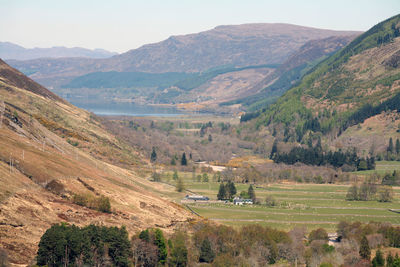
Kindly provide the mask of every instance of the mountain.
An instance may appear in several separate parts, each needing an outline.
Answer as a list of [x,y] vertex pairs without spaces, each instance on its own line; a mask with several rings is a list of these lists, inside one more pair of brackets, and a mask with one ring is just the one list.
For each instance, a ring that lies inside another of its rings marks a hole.
[[307,41],[332,36],[353,34],[356,32],[336,31],[319,29],[287,24],[278,24],[260,23],[258,24],[226,25],[217,27],[211,30],[198,33],[179,36],[172,36],[166,40],[158,43],[146,45],[115,57],[118,62],[117,66],[125,70],[131,71],[138,70],[150,72],[162,72],[173,71],[190,72],[203,71],[215,67],[226,65],[232,65],[238,67],[253,65],[272,64],[282,63],[292,53]]
[[107,51],[103,49],[96,49],[92,50],[84,48],[76,47],[70,48],[59,46],[61,47],[41,48],[25,48],[21,46],[8,42],[0,42],[0,58],[8,60],[12,59],[17,60],[28,60],[40,58],[53,58],[74,57],[97,58],[107,58],[113,56],[118,54],[116,53]]
[[[307,132],[327,134],[332,138],[342,135],[346,130],[358,125],[364,129],[362,124],[369,118],[380,116],[382,112],[389,114],[398,112],[400,108],[399,94],[400,90],[400,14],[376,25],[366,32],[355,39],[345,47],[315,66],[308,74],[303,77],[299,83],[288,91],[273,105],[260,115],[257,121],[257,125],[269,125],[282,130],[285,139],[300,141],[307,137]],[[385,136],[397,135],[394,124],[397,120],[392,118],[391,130],[383,129]]]
[[262,80],[257,83],[253,83],[250,91],[259,92],[247,97],[238,99],[231,102],[224,103],[224,105],[235,104],[239,103],[245,106],[250,110],[256,110],[274,101],[297,82],[313,67],[321,61],[325,59],[332,54],[342,48],[358,36],[356,35],[350,35],[346,36],[334,36],[322,39],[313,40],[309,41],[302,46],[295,52],[273,72],[265,76]]
[[27,74],[37,81],[51,88],[58,87],[66,84],[74,78],[93,72],[108,72],[112,71],[125,72],[149,72],[153,73],[174,72],[199,72],[222,66],[231,67],[240,67],[253,65],[274,64],[279,64],[283,62],[294,52],[308,41],[332,36],[353,35],[358,32],[344,31],[336,31],[312,28],[287,24],[250,24],[219,26],[211,30],[198,33],[178,36],[172,36],[166,40],[157,43],[145,45],[122,54],[105,59],[73,59],[69,58],[55,59],[40,59],[25,61],[8,60],[9,64]]
[[[151,175],[148,163],[139,152],[134,150],[105,129],[101,119],[86,111],[79,109],[60,98],[0,60],[0,237],[0,246],[8,252],[10,261],[15,264],[31,264],[37,250],[40,237],[52,224],[63,222],[79,225],[95,224],[109,226],[120,226],[125,225],[131,233],[139,229],[157,226],[166,230],[171,229],[190,218],[188,212],[180,206],[160,197],[172,192],[174,187],[153,183],[135,174],[139,167],[141,175]],[[99,205],[108,202],[112,208]]]

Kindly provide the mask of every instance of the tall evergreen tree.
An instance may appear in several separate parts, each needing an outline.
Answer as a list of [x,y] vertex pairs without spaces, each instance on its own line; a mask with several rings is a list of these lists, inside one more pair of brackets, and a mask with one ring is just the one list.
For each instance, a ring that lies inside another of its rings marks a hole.
[[369,246],[368,241],[365,235],[364,235],[361,240],[360,245],[359,254],[363,259],[370,260],[371,255],[371,251]]
[[380,249],[379,248],[376,252],[376,254],[372,261],[372,266],[375,267],[384,267],[385,265],[385,260],[382,253]]
[[158,258],[159,256],[159,262],[162,266],[163,265],[166,263],[167,257],[167,249],[165,239],[161,230],[157,228],[156,228],[154,232],[154,244],[158,247],[159,253]]
[[393,153],[394,151],[393,141],[392,137],[390,137],[389,142],[389,144],[387,150],[388,152]]
[[219,200],[222,200],[226,198],[226,194],[225,185],[222,183],[221,182],[217,196],[218,201]]
[[397,137],[396,142],[395,149],[397,154],[400,154],[400,141]]
[[278,146],[278,141],[276,138],[273,143],[270,155],[270,157],[268,158],[273,159],[274,155],[277,154],[278,150],[277,144]]
[[181,164],[182,166],[186,166],[187,165],[187,161],[185,152],[183,152],[181,160]]
[[237,192],[235,185],[233,182],[229,181],[227,184],[227,188],[228,198],[232,198]]
[[148,242],[150,241],[150,236],[149,229],[148,229],[141,231],[139,235],[139,237],[140,239],[145,241]]
[[157,159],[157,154],[154,146],[152,149],[152,151],[151,155],[150,160],[152,163],[156,161]]
[[248,194],[249,198],[251,198],[253,202],[254,204],[256,200],[256,195],[254,190],[251,184],[248,189]]

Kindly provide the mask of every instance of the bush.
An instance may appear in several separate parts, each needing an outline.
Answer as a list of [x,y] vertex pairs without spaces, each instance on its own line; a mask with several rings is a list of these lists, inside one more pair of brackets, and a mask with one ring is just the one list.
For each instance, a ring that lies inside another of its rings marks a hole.
[[88,194],[74,194],[72,198],[72,202],[75,204],[82,206],[102,212],[109,213],[111,212],[111,207],[110,200],[109,198],[102,195],[98,197]]
[[98,205],[97,209],[102,212],[109,213],[111,213],[111,206],[109,198],[104,196],[100,196],[97,200],[98,200]]
[[393,199],[393,191],[392,187],[388,186],[384,186],[379,189],[378,200],[380,202],[391,202]]
[[273,207],[277,205],[277,202],[273,196],[268,195],[267,197],[266,195],[265,203],[266,201],[266,206],[271,207]]

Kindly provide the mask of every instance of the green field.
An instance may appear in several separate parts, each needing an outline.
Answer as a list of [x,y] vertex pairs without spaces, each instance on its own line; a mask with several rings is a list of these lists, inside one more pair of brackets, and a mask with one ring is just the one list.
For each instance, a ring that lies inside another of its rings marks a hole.
[[[261,205],[235,206],[231,204],[215,203],[199,203],[187,204],[191,209],[199,214],[203,217],[221,223],[234,226],[238,226],[246,224],[254,224],[267,225],[281,229],[287,230],[297,226],[305,226],[309,230],[321,227],[326,228],[329,232],[334,232],[339,221],[352,221],[368,222],[372,221],[381,222],[389,222],[396,225],[400,225],[400,214],[388,211],[391,209],[400,209],[400,187],[394,187],[394,201],[389,203],[383,203],[376,201],[346,201],[345,198],[349,185],[313,184],[271,184],[263,186],[256,186],[255,190],[257,197],[262,203]],[[206,183],[202,182],[193,182],[190,173],[178,174],[184,179],[186,188],[192,192],[210,197],[211,200],[216,200],[216,196],[219,188],[219,183],[213,182]],[[279,205],[272,207],[267,207],[264,203],[267,195],[273,196]],[[236,184],[238,193],[248,190],[248,185],[244,184]]]
[[377,161],[375,170],[359,171],[354,173],[356,174],[360,174],[364,175],[367,174],[371,174],[375,172],[381,175],[383,175],[389,172],[393,172],[395,170],[399,170],[400,172],[400,161]]

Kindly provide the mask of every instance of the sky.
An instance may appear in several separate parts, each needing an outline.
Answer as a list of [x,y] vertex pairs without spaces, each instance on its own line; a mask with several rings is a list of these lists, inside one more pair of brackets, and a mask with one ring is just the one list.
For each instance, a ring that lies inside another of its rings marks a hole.
[[359,30],[364,31],[383,20],[400,13],[400,0],[248,0],[96,0],[0,0],[0,41],[15,43],[28,48],[39,47],[63,46],[70,47],[101,48],[111,51],[122,53],[149,43],[159,42],[171,36],[198,32],[211,29],[219,25],[225,25],[251,23],[288,23],[319,28],[338,30]]

